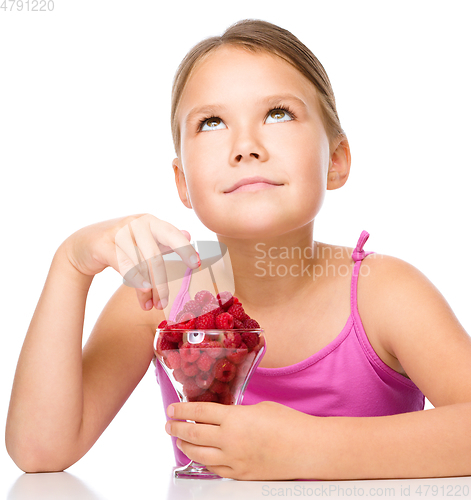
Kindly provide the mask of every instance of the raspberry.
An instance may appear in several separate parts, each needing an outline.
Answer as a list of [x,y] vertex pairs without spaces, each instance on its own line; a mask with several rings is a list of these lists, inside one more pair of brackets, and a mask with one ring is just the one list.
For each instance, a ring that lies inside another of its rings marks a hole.
[[216,317],[224,312],[226,312],[220,307],[218,307],[216,308],[211,311],[214,316]]
[[173,376],[177,382],[179,382],[183,385],[188,378],[181,369],[180,367],[179,369],[175,369],[173,372]]
[[260,327],[259,323],[255,320],[251,318],[249,318],[244,321],[244,327],[247,329],[260,329]]
[[229,391],[228,393],[221,395],[219,395],[219,403],[226,405],[234,405],[235,403],[235,398]]
[[204,352],[212,358],[215,359],[222,357],[224,354],[224,350],[220,343],[217,341],[211,341],[205,340],[199,344],[198,347]]
[[204,391],[204,389],[201,389],[196,383],[195,379],[191,378],[189,378],[185,383],[183,386],[183,392],[186,397],[191,398],[201,395]]
[[236,349],[232,350],[226,355],[226,359],[235,364],[239,364],[243,362],[246,358],[248,353],[248,348],[242,343],[240,347]]
[[182,360],[181,367],[182,370],[185,375],[189,377],[194,377],[199,371],[199,369],[196,363],[192,363],[187,361]]
[[167,356],[165,360],[166,365],[171,369],[179,369],[181,365],[181,358],[179,353],[176,349],[171,351],[167,351]]
[[208,371],[204,371],[206,372],[201,372],[196,375],[195,380],[196,384],[201,388],[206,390],[210,387],[213,382],[215,377],[213,373]]
[[236,329],[241,329],[245,328],[244,325],[244,323],[238,319],[234,318],[234,324],[233,328]]
[[234,298],[231,293],[227,291],[223,291],[223,292],[217,294],[217,297],[220,307],[226,311],[230,307],[231,307],[234,301]]
[[198,329],[214,329],[215,327],[214,315],[210,313],[208,313],[203,315],[196,318],[196,322],[195,327]]
[[216,309],[220,309],[219,308],[216,303],[209,303],[211,304],[206,304],[206,305],[202,307],[200,316],[201,315],[204,315],[208,313],[210,313],[214,315],[216,314]]
[[229,385],[226,383],[218,380],[214,380],[213,384],[211,385],[210,390],[211,391],[217,394],[224,394],[228,392],[229,392]]
[[224,382],[228,382],[232,380],[235,376],[237,370],[235,365],[226,359],[221,359],[216,362],[214,369],[215,376],[219,381]]
[[249,317],[245,312],[244,309],[240,303],[238,304],[234,304],[229,308],[227,312],[233,315],[233,316],[241,321],[243,321],[250,318]]
[[195,320],[195,315],[189,312],[183,311],[181,311],[177,314],[176,319],[178,326],[179,329],[190,329],[194,328]]
[[225,334],[223,342],[224,347],[229,348],[238,348],[241,346],[242,342],[242,338],[240,334],[236,331],[230,331]]
[[167,320],[162,321],[158,326],[158,329],[164,329],[167,325]]
[[182,333],[181,331],[173,330],[165,330],[163,334],[164,338],[168,340],[169,342],[176,343],[178,344],[182,339]]
[[180,354],[183,362],[184,361],[190,362],[194,362],[199,358],[200,354],[200,350],[198,348],[194,348],[192,345],[187,342],[182,345],[180,349]]
[[185,304],[182,310],[182,311],[192,313],[195,318],[200,315],[201,309],[201,305],[197,302],[194,300],[190,300],[185,303]]
[[216,324],[216,328],[221,329],[232,329],[234,325],[234,317],[230,314],[226,312],[225,313],[219,314],[216,318],[215,322]]
[[212,294],[207,290],[202,290],[196,293],[194,300],[201,305],[199,306],[202,307],[208,304],[212,304],[214,303],[216,308],[219,305],[218,302]]
[[161,356],[163,356],[163,351],[172,350],[176,349],[176,345],[175,343],[168,340],[164,335],[160,334],[157,341],[156,346],[156,352]]
[[196,401],[209,402],[219,402],[218,400],[218,396],[215,394],[209,391],[205,391],[204,393],[196,397]]
[[204,352],[202,352],[199,358],[196,363],[198,367],[202,372],[206,372],[210,370],[214,363],[214,359]]
[[250,353],[259,342],[259,337],[256,332],[242,332],[242,339],[243,343],[247,346],[248,350]]

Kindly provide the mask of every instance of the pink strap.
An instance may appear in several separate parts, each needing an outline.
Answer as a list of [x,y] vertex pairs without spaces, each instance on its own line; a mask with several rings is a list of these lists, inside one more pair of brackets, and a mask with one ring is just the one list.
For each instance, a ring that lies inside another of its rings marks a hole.
[[361,234],[357,243],[356,247],[353,252],[352,255],[353,260],[356,262],[363,259],[366,255],[365,251],[363,249],[364,244],[365,244],[369,237],[369,233],[367,231],[363,230]]
[[177,313],[182,309],[183,302],[185,302],[188,300],[187,293],[188,293],[189,283],[191,278],[192,268],[188,267],[185,272],[181,287],[173,303],[169,316],[169,321],[175,321]]
[[356,247],[352,253],[352,257],[355,263],[352,275],[351,286],[351,311],[357,311],[357,289],[358,277],[362,261],[366,256],[376,252],[366,252],[362,249],[365,243],[369,237],[369,233],[366,231],[362,231]]

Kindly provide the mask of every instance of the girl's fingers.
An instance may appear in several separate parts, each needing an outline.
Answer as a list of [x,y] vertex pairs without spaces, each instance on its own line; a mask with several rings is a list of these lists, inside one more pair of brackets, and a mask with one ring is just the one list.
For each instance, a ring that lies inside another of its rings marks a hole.
[[136,288],[147,288],[147,285],[143,282],[150,283],[151,280],[146,266],[142,265],[143,259],[135,242],[132,234],[130,225],[127,224],[118,230],[115,236],[115,244],[120,274],[124,277],[125,283]]
[[147,225],[141,226],[139,219],[131,223],[132,230],[137,246],[141,252],[147,269],[151,268],[149,274],[152,286],[154,306],[156,306],[160,300],[164,308],[169,297],[168,280],[166,270],[159,246],[154,238]]
[[116,232],[115,239],[115,244],[118,267],[120,273],[124,279],[124,283],[135,288],[139,303],[144,310],[150,310],[153,306],[163,309],[167,306],[169,296],[168,281],[164,259],[162,255],[176,251],[188,267],[195,268],[200,265],[199,256],[190,243],[191,235],[186,231],[180,231],[172,225],[146,213],[131,221]]
[[153,236],[158,242],[170,248],[179,255],[185,264],[189,267],[194,269],[199,267],[199,257],[196,251],[182,232],[174,226],[165,221],[153,217],[149,221],[149,226]]
[[149,288],[150,277],[149,277],[147,272],[141,273],[142,266],[136,265],[135,263],[123,249],[116,245],[115,247],[117,263],[117,270],[123,277],[125,285],[135,288]]
[[147,311],[152,309],[154,305],[154,301],[152,288],[142,289],[136,288],[136,293],[138,301],[142,309]]

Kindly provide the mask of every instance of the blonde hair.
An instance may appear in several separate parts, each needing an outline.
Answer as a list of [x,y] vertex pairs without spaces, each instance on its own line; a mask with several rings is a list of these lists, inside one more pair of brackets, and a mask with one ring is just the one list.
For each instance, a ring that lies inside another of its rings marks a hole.
[[229,27],[221,36],[215,36],[204,39],[192,48],[183,59],[176,72],[173,82],[171,104],[171,123],[172,135],[176,154],[180,157],[181,134],[177,116],[179,106],[186,84],[197,64],[203,61],[211,52],[224,45],[236,46],[252,52],[259,52],[263,51],[280,57],[301,72],[308,80],[314,84],[319,99],[324,127],[331,147],[334,141],[340,136],[345,137],[337,112],[334,94],[330,81],[323,66],[310,50],[290,32],[271,23],[262,20],[246,19],[238,22]]

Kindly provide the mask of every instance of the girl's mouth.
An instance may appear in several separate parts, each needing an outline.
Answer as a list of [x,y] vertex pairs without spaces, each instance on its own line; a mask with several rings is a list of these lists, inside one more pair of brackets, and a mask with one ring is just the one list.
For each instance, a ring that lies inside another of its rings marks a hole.
[[256,182],[258,183],[247,184],[243,185],[232,191],[225,194],[232,194],[236,193],[252,191],[256,191],[276,188],[282,186],[280,185],[272,184],[264,182]]

